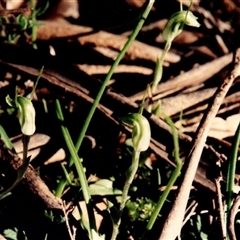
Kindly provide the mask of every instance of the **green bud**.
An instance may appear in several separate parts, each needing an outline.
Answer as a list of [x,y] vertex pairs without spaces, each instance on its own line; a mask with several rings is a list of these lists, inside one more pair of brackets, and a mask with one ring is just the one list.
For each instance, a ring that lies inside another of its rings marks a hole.
[[36,128],[35,123],[35,110],[32,103],[30,99],[21,96],[17,96],[15,101],[9,97],[9,94],[6,98],[6,101],[10,106],[15,107],[18,109],[18,115],[19,121],[21,128],[22,133],[29,136],[34,134]]
[[164,39],[167,41],[168,41],[172,42],[174,38],[182,32],[184,24],[195,27],[199,27],[200,25],[197,20],[197,17],[194,16],[192,12],[188,11],[180,11],[173,14],[168,21],[164,29],[162,34]]
[[150,126],[148,121],[145,117],[140,114],[136,113],[132,113],[134,114],[130,114],[126,117],[122,118],[122,121],[127,124],[133,126],[132,137],[133,147],[135,151],[146,151],[148,148],[150,144],[151,133]]

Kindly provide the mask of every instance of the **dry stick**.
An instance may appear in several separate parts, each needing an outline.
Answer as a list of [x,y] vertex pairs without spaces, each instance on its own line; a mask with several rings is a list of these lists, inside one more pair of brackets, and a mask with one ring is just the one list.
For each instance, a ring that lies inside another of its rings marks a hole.
[[191,203],[190,210],[190,211],[186,216],[183,222],[182,226],[184,226],[191,217],[191,216],[195,215],[195,211],[198,205],[197,201],[195,200]]
[[[156,95],[161,93],[161,96],[158,97],[161,98],[165,97],[165,93],[166,91],[175,90],[180,90],[190,86],[198,85],[204,82],[208,79],[213,76],[230,63],[232,59],[232,54],[228,54],[226,55],[221,57],[217,59],[211,61],[192,69],[187,72],[176,77],[174,79],[170,79],[165,82],[160,83],[157,87],[155,94]],[[141,100],[144,94],[145,89],[144,91],[137,93],[129,98],[133,101],[137,101]]]
[[[45,184],[37,174],[34,169],[30,166],[29,166],[22,181],[22,183],[32,195],[36,197],[43,205],[46,208],[50,209],[54,209],[65,210],[63,209],[62,200],[60,199],[55,197]],[[0,162],[5,164],[11,168],[16,170],[17,169],[22,165],[22,161],[17,155],[13,154],[10,150],[5,147],[2,141],[0,141]]]
[[182,178],[180,179],[179,188],[175,199],[172,207],[162,228],[162,230],[159,236],[159,240],[166,239],[175,239],[180,232],[190,192],[191,187],[199,162],[202,153],[209,129],[211,125],[212,121],[216,115],[221,104],[225,96],[236,77],[240,76],[240,49],[237,49],[236,54],[234,60],[234,67],[227,78],[223,82],[223,83],[217,90],[213,98],[212,103],[210,103],[208,108],[205,114],[202,119],[197,131],[196,137],[193,143],[193,146],[185,162],[182,172]]
[[76,233],[74,228],[72,231],[69,223],[69,217],[68,219],[69,210],[67,213],[67,207],[64,201],[63,202],[63,207],[64,205],[63,212],[65,217],[66,225],[69,235],[69,236],[71,240],[75,240],[76,239],[75,235]]
[[228,226],[228,230],[229,236],[231,240],[237,240],[234,228],[235,217],[238,212],[238,209],[240,205],[240,196],[237,196],[237,197],[234,202],[231,208],[230,215],[229,213]]
[[226,231],[224,217],[224,205],[223,205],[221,189],[220,182],[222,179],[221,175],[220,177],[214,179],[215,181],[217,193],[217,209],[218,207],[217,211],[219,215],[219,219],[221,230],[221,239],[226,239]]
[[[124,36],[120,35],[118,35],[103,31],[99,31],[99,32],[88,35],[85,35],[78,38],[78,42],[82,45],[91,45],[95,46],[108,48],[120,51],[122,49],[128,38]],[[151,46],[142,42],[135,40],[133,42],[128,50],[125,55],[128,59],[134,60],[139,59],[143,59],[154,62],[156,61],[157,56],[161,55],[161,54],[163,50],[157,47]],[[171,63],[175,63],[180,60],[180,56],[171,52],[166,54],[165,62],[166,61]]]

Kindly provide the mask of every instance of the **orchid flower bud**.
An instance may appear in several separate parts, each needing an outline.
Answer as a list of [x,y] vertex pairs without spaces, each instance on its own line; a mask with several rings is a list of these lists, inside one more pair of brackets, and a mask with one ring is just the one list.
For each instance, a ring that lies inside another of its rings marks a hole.
[[147,150],[150,144],[151,133],[150,126],[148,121],[145,117],[140,114],[136,113],[132,113],[134,114],[130,114],[126,117],[122,118],[122,121],[127,124],[133,126],[132,137],[133,147],[135,151],[139,151],[139,152]]
[[194,16],[192,12],[188,11],[180,11],[173,14],[168,21],[164,29],[162,34],[164,39],[167,41],[168,41],[172,42],[175,37],[181,33],[185,24],[191,26],[195,27],[199,27],[200,25],[197,20],[197,17]]
[[33,135],[36,129],[35,122],[35,110],[32,103],[30,99],[21,96],[17,96],[15,101],[8,96],[6,97],[6,101],[10,106],[15,107],[18,109],[18,115],[19,121],[21,128],[21,130],[24,135],[29,135],[27,136]]

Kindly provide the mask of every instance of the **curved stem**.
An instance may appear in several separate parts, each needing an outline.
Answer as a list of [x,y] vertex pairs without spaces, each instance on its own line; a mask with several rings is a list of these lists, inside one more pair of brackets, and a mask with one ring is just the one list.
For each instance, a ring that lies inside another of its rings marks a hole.
[[145,231],[143,235],[142,239],[146,239],[148,233],[152,228],[159,214],[159,213],[163,206],[172,187],[179,176],[181,172],[182,167],[182,163],[179,156],[179,151],[178,134],[174,125],[174,124],[170,118],[165,116],[166,121],[170,126],[172,131],[174,148],[174,158],[175,156],[176,167],[172,173],[172,174],[164,191],[160,197],[158,202],[152,214],[148,223]]
[[113,224],[113,230],[111,240],[115,240],[118,234],[121,221],[121,216],[124,208],[128,199],[128,193],[131,185],[133,181],[135,175],[137,171],[139,163],[140,151],[137,151],[133,150],[132,159],[132,163],[129,169],[127,170],[126,175],[126,179],[125,184],[123,190],[122,198],[119,211],[119,216],[117,222]]

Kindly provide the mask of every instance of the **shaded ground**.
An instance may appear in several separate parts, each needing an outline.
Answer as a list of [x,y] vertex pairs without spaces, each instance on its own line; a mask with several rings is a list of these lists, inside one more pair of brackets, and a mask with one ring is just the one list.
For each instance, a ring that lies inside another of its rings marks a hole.
[[[43,239],[48,234],[48,239],[68,239],[69,237],[58,200],[52,195],[64,175],[60,163],[66,163],[70,157],[62,135],[55,111],[55,99],[59,99],[64,111],[65,123],[75,142],[91,106],[106,75],[113,61],[126,42],[141,13],[142,1],[90,1],[52,2],[44,14],[39,17],[41,24],[37,29],[37,50],[32,49],[30,30],[20,31],[16,25],[7,23],[15,22],[18,13],[11,14],[2,9],[0,56],[0,100],[1,112],[0,123],[12,139],[16,150],[20,157],[22,151],[19,125],[16,112],[11,111],[5,100],[7,94],[13,97],[16,84],[20,95],[26,95],[30,93],[41,68],[44,64],[44,71],[37,87],[33,102],[36,112],[36,133],[32,138],[29,147],[32,158],[31,164],[35,170],[31,169],[10,197],[3,199],[0,203],[0,232],[16,227],[20,232],[25,231],[28,239]],[[194,138],[197,127],[214,93],[230,70],[233,57],[232,53],[239,45],[239,24],[238,1],[210,1],[202,3],[198,0],[191,8],[201,24],[201,28],[184,27],[184,31],[178,36],[164,62],[163,78],[153,98],[155,102],[161,98],[163,112],[172,118],[179,130],[180,153],[183,161],[189,153],[191,137]],[[131,112],[137,112],[147,84],[152,82],[156,58],[162,51],[164,43],[161,33],[170,15],[179,9],[179,2],[173,1],[164,4],[157,0],[137,39],[130,48],[113,75],[91,123],[79,152],[86,170],[87,177],[92,184],[101,178],[113,181],[113,189],[122,189],[125,179],[125,172],[131,161],[131,147],[125,144],[125,140],[131,136],[131,130],[120,122],[120,118]],[[222,174],[222,194],[225,195],[226,163],[233,137],[240,119],[239,108],[240,104],[239,79],[236,79],[224,100],[212,125],[208,137],[193,184],[186,215],[187,221],[182,230],[181,239],[223,239],[217,209],[219,193],[216,193],[216,178]],[[145,112],[145,116],[149,119],[152,132],[152,138],[149,150],[141,156],[141,163],[130,193],[131,200],[124,214],[119,239],[140,239],[152,209],[165,187],[174,165],[173,148],[171,130],[164,121]],[[67,186],[61,197],[70,207],[68,216],[71,230],[77,228],[77,239],[87,238],[72,210],[82,198],[79,189],[77,177],[75,176],[72,189]],[[118,198],[113,194],[103,194],[100,190],[92,199],[97,206],[99,229],[109,240],[111,233],[111,219],[104,204],[104,195],[110,201],[117,205]],[[16,174],[13,156],[1,145],[1,173],[0,185],[3,190],[14,181]],[[151,234],[148,239],[158,239],[160,229],[177,189],[173,188]],[[45,209],[53,209],[54,220],[46,216]],[[27,3],[15,8],[28,9]],[[46,2],[41,0],[36,7],[44,6]],[[239,170],[237,165],[236,186],[237,186]],[[221,163],[220,171],[216,166],[217,161]],[[69,168],[69,172],[76,174],[74,169]],[[6,43],[11,38],[15,44]],[[16,239],[25,239],[19,235]],[[45,190],[45,183],[49,189]]]

